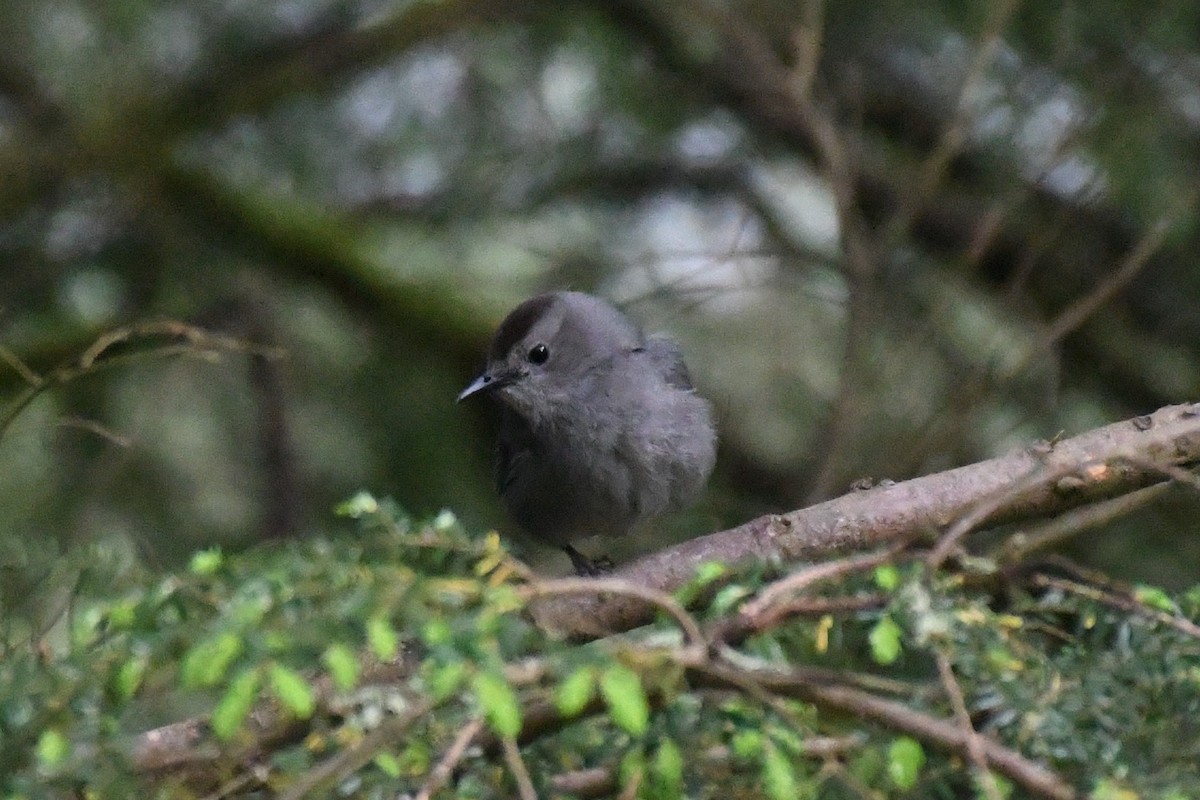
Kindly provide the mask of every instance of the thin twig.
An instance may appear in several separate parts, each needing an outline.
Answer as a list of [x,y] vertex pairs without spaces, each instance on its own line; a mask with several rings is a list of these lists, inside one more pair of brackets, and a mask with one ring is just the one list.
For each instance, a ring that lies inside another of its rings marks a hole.
[[1002,800],[1002,795],[988,764],[984,739],[973,726],[962,690],[954,674],[950,660],[944,652],[938,652],[936,658],[937,667],[945,692],[949,699],[957,722],[966,742],[969,758],[973,763],[979,785],[990,800]]
[[784,602],[772,607],[770,615],[766,618],[758,620],[761,629],[771,627],[777,622],[786,618],[805,616],[819,616],[829,614],[842,614],[886,607],[891,598],[885,593],[873,593],[871,594],[827,597],[804,597]]
[[796,63],[794,70],[793,90],[801,97],[810,98],[818,70],[822,48],[824,4],[822,0],[807,0],[801,11],[801,22],[792,35],[793,48],[796,55]]
[[473,718],[461,727],[454,739],[419,790],[416,796],[416,800],[430,800],[436,792],[442,788],[464,756],[471,743],[484,727],[484,720],[480,718]]
[[598,595],[609,594],[638,599],[652,604],[665,611],[676,620],[690,644],[704,647],[705,637],[697,621],[670,594],[616,577],[596,577],[592,578],[564,578],[536,581],[520,588],[519,593],[526,601],[541,597],[586,594]]
[[783,598],[799,593],[813,584],[877,567],[890,561],[907,546],[907,542],[898,542],[881,551],[838,559],[807,567],[790,574],[764,588],[756,597],[742,605],[740,613],[752,619],[759,617],[766,613]]
[[[822,708],[847,712],[904,733],[941,748],[967,756],[967,741],[961,729],[954,722],[935,718],[898,702],[884,699],[864,691],[842,685],[813,682],[802,672],[795,674],[788,670],[768,669],[746,670],[715,662],[707,662],[692,670],[702,682],[706,678],[718,684],[738,685],[748,677],[770,691],[798,698]],[[986,736],[981,736],[984,754],[987,764],[1035,796],[1056,800],[1075,800],[1080,796],[1063,778],[1048,768],[1026,758],[1020,753]]]
[[516,740],[512,737],[503,737],[502,743],[505,760],[509,770],[515,780],[521,800],[537,800],[537,795],[529,772],[520,753]]
[[318,764],[301,776],[284,791],[277,795],[278,800],[300,800],[305,797],[322,795],[371,761],[385,746],[398,740],[418,721],[437,707],[438,702],[430,698],[425,698],[411,706],[400,715],[388,718],[364,736],[360,741]]
[[[929,554],[927,561],[930,567],[937,569],[960,539],[1012,499],[1034,486],[1048,484],[1073,473],[1077,473],[1089,479],[1097,479],[1106,475],[1113,467],[1100,461],[1089,464],[1072,465],[1065,464],[1053,469],[1044,468],[1030,473],[1020,480],[980,502],[977,506],[961,517],[946,532]],[[1175,465],[1162,463],[1132,453],[1114,455],[1111,460],[1112,464],[1127,464],[1144,471],[1155,471],[1200,490],[1200,478]],[[1114,500],[1126,500],[1129,506],[1134,507],[1141,503],[1130,501],[1128,496]],[[1118,504],[1103,510],[1110,511],[1124,507]],[[1148,421],[1140,424],[1152,424]]]
[[1052,588],[1080,596],[1119,610],[1140,615],[1174,628],[1188,636],[1200,639],[1200,626],[1190,620],[1147,605],[1132,596],[1120,594],[1062,578],[1035,572],[1029,579],[1032,585],[1043,588]]
[[1188,470],[1178,466],[1149,460],[1132,454],[1122,459],[1129,463],[1144,469],[1155,470],[1177,482],[1200,492],[1200,477]]
[[[14,419],[39,396],[53,387],[65,384],[85,375],[151,358],[165,359],[180,355],[187,355],[211,358],[222,352],[238,352],[259,355],[269,358],[280,358],[283,352],[280,348],[265,347],[231,337],[213,333],[192,325],[172,320],[162,320],[135,324],[115,329],[102,335],[76,358],[37,378],[9,404],[0,421],[0,437],[11,425]],[[151,338],[156,337],[184,338],[184,344],[170,343],[149,347],[144,350],[114,355],[105,355],[115,344],[137,338]]]
[[757,596],[745,603],[737,614],[719,619],[709,624],[705,631],[707,641],[736,645],[752,633],[773,627],[782,620],[792,616],[831,613],[881,607],[888,602],[884,595],[856,596],[832,598],[808,597],[800,598],[790,597],[816,583],[878,566],[891,560],[907,547],[907,539],[878,552],[842,558],[801,569],[768,586]]
[[1058,546],[1078,535],[1127,514],[1148,504],[1170,489],[1172,484],[1162,483],[1143,488],[1134,492],[1067,512],[1041,525],[1008,537],[991,553],[991,558],[1002,564],[1018,564],[1034,553]]
[[560,773],[549,778],[550,785],[555,792],[579,798],[586,798],[610,796],[615,793],[617,786],[616,777],[617,771],[615,767],[595,767]]
[[60,420],[58,424],[62,427],[75,428],[89,432],[123,449],[127,449],[133,447],[133,441],[130,437],[120,434],[97,421],[73,416]]
[[14,352],[7,347],[0,345],[0,359],[9,365],[21,378],[26,383],[32,387],[38,386],[44,379],[31,368]]
[[1190,196],[1172,216],[1164,216],[1143,233],[1117,265],[1095,288],[1060,312],[1044,329],[1041,335],[999,378],[1000,384],[1024,372],[1036,359],[1053,349],[1054,345],[1079,328],[1130,283],[1148,264],[1151,258],[1163,244],[1175,221],[1190,214],[1197,198]]
[[256,767],[252,766],[243,770],[222,784],[212,792],[204,797],[203,800],[220,800],[240,794],[244,794],[248,787],[253,784],[261,782],[260,777],[254,774]]
[[1100,282],[1094,290],[1061,312],[1046,330],[1042,346],[1043,350],[1079,327],[1134,279],[1148,263],[1153,254],[1161,247],[1175,220],[1191,209],[1195,199],[1190,197],[1184,208],[1173,219],[1165,217],[1159,220],[1148,229],[1120,263],[1117,269]]
[[635,800],[644,777],[644,768],[637,768],[630,776],[627,782],[618,796],[616,800]]
[[1028,490],[1049,484],[1080,470],[1083,465],[1075,464],[1064,464],[1054,467],[1043,465],[1027,473],[1019,479],[983,498],[951,525],[940,538],[927,557],[926,562],[930,569],[938,569],[962,538],[998,511]]
[[885,227],[883,238],[886,246],[894,246],[907,231],[927,201],[944,178],[949,164],[963,150],[971,122],[967,106],[973,92],[983,79],[1003,40],[1004,31],[1018,4],[1018,0],[1002,0],[989,4],[989,16],[978,44],[959,86],[950,120],[943,128],[938,142],[920,166],[915,182],[915,192],[908,202],[899,205],[895,214]]

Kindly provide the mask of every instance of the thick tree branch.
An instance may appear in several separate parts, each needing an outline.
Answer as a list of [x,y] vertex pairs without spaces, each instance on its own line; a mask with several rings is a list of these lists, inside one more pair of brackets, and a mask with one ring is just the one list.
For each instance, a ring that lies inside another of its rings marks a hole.
[[[804,562],[845,552],[939,533],[967,520],[971,523],[961,531],[1041,518],[1101,500],[1121,496],[1167,479],[1159,467],[1188,465],[1200,461],[1200,405],[1166,406],[1153,414],[1099,428],[1053,444],[1048,443],[975,464],[895,484],[857,492],[784,514],[762,516],[735,528],[706,535],[648,555],[618,569],[614,576],[653,590],[672,592],[693,579],[700,564],[711,561],[731,565],[753,561]],[[532,606],[536,621],[545,628],[570,637],[593,638],[639,626],[652,618],[653,607],[633,597],[557,597]]]

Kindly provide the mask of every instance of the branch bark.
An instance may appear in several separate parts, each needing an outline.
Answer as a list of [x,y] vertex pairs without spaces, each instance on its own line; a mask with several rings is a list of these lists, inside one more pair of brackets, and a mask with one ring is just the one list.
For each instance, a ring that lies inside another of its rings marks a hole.
[[[613,577],[668,594],[692,580],[699,565],[711,561],[733,566],[750,562],[801,562],[924,536],[935,536],[966,519],[974,529],[1043,518],[1077,507],[1126,494],[1167,479],[1166,469],[1200,463],[1200,403],[1164,407],[1153,414],[1105,426],[1055,443],[1041,443],[1001,457],[911,480],[856,492],[792,512],[762,516],[734,528],[703,536],[643,557],[616,570]],[[571,638],[596,638],[636,627],[652,619],[653,607],[635,598],[582,596],[547,599],[531,606],[536,622],[545,629]]]

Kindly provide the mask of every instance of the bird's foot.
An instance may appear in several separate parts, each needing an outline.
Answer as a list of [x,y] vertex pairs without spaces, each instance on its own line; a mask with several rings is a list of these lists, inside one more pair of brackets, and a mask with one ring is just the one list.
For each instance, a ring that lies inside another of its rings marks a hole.
[[582,577],[596,577],[610,573],[615,567],[614,563],[607,555],[602,555],[593,559],[585,555],[570,545],[565,545],[563,549],[570,559],[576,574]]

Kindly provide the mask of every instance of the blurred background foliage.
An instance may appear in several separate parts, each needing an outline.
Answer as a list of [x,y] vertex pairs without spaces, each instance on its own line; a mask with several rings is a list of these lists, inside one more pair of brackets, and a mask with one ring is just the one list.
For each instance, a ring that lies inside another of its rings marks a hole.
[[[704,506],[663,536],[693,534],[838,494],[863,475],[901,480],[1194,398],[1200,375],[1200,233],[1193,221],[1200,157],[1200,6],[1190,2],[842,1],[394,2],[383,0],[6,1],[0,8],[0,391],[5,402],[0,444],[0,601],[8,618],[51,618],[65,595],[180,563],[192,550],[340,530],[331,507],[364,486],[421,515],[452,506],[469,527],[508,526],[491,492],[489,412],[451,402],[481,362],[487,336],[511,305],[541,289],[567,287],[600,293],[684,344],[698,386],[717,406],[723,441],[718,471]],[[1194,581],[1200,558],[1195,498],[1184,491],[1084,538],[1073,554],[1122,576],[1178,587]],[[191,342],[143,326],[169,318],[230,338]],[[131,334],[81,368],[87,348],[113,330]]]

